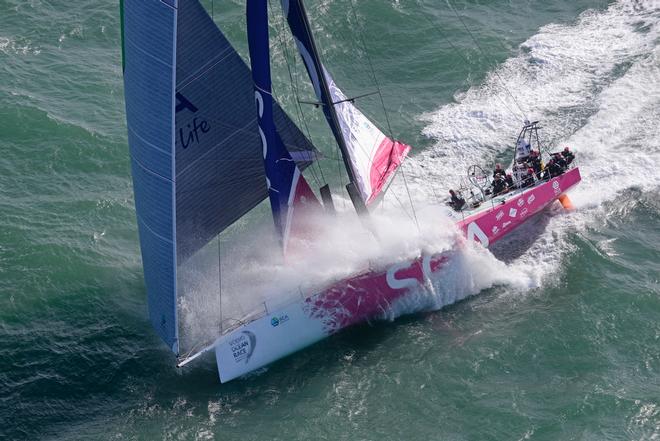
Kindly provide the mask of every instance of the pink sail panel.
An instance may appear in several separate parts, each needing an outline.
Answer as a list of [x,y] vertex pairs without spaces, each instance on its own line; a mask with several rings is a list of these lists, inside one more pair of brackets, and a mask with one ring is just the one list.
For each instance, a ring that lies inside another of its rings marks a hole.
[[362,113],[353,104],[337,86],[327,71],[325,71],[326,78],[332,99],[335,104],[335,108],[347,150],[350,166],[355,176],[355,182],[365,203],[367,204],[374,201],[383,189],[385,184],[402,162],[410,150],[410,146],[391,140]]
[[385,185],[396,170],[401,164],[411,149],[411,147],[398,141],[393,141],[389,138],[385,137],[376,151],[371,165],[370,176],[371,194],[366,201],[367,205],[375,200],[382,190]]
[[288,208],[286,211],[283,240],[283,246],[285,257],[295,256],[306,241],[314,240],[318,236],[317,232],[318,230],[313,221],[314,215],[320,212],[323,208],[304,177],[296,166],[288,202]]

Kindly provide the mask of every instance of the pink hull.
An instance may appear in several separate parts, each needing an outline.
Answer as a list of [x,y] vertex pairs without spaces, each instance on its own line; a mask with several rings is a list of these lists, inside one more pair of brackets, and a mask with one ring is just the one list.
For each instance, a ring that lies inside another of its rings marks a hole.
[[496,204],[485,210],[470,216],[457,223],[468,239],[478,241],[487,247],[502,238],[524,222],[530,217],[542,210],[582,180],[578,168],[573,168],[563,174],[548,181],[526,190],[518,194],[514,197],[506,195],[510,199],[503,203]]
[[[387,317],[392,305],[405,297],[415,289],[424,286],[426,280],[443,268],[450,258],[451,251],[436,255],[420,257],[412,261],[393,265],[386,269],[370,271],[341,281],[307,298],[265,315],[232,331],[214,343],[221,382],[225,382],[261,367],[312,344],[348,326],[367,321]],[[580,178],[579,170],[575,168],[547,182],[516,194],[507,195],[509,199],[469,216],[457,224],[466,235],[467,239],[478,241],[486,247],[503,237],[526,220],[543,209],[579,182]]]

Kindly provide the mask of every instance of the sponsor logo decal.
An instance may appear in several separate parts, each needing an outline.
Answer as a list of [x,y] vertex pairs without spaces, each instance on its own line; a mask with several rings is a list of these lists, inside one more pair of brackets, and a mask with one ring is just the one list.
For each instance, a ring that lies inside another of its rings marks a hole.
[[510,221],[506,221],[508,222],[504,222],[502,226],[502,228],[506,229],[512,222]]
[[273,316],[271,319],[271,324],[273,327],[277,327],[277,326],[286,322],[289,320],[289,316],[287,314],[283,314],[279,316]]
[[493,226],[492,230],[491,230],[493,234],[497,234],[499,232],[499,228],[497,226]]
[[489,241],[487,236],[479,226],[475,222],[471,222],[468,226],[467,231],[467,240],[471,242],[476,242],[477,240],[485,247],[489,247]]
[[252,331],[241,331],[241,334],[228,341],[235,363],[245,362],[246,365],[254,352],[256,345],[256,336]]
[[527,200],[527,203],[530,204],[535,201],[535,195],[533,194],[529,196]]
[[501,211],[497,213],[496,218],[497,221],[501,220],[504,215],[504,213],[505,212]]
[[555,195],[559,195],[561,192],[561,190],[560,185],[558,181],[554,181],[552,185],[554,192]]
[[428,279],[437,271],[442,267],[442,265],[438,265],[433,261],[433,257],[428,254],[423,256],[421,264],[421,275],[407,274],[409,276],[400,278],[401,274],[397,275],[398,271],[414,269],[417,263],[402,262],[402,263],[391,266],[386,273],[386,282],[391,289],[406,289],[413,288],[423,283],[423,279]]
[[[185,127],[181,124],[178,131],[178,136],[177,143],[184,149],[196,144],[198,145],[203,136],[210,131],[211,127],[207,120],[195,117],[192,120],[185,124]],[[176,102],[175,113],[186,111],[188,113],[196,114],[199,109],[181,93],[177,91],[176,96]]]
[[517,209],[513,208],[512,207],[509,211],[509,217],[514,218],[516,217],[517,213]]
[[523,217],[527,215],[528,213],[528,208],[526,207],[521,210],[520,217]]
[[518,199],[517,203],[518,207],[522,207],[522,204],[523,206],[525,202],[523,198],[519,198],[521,199]]

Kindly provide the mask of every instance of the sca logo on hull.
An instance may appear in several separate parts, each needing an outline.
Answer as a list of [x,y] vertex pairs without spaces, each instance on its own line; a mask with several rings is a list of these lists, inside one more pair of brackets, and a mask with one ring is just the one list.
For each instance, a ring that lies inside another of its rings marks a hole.
[[287,314],[283,314],[279,316],[273,316],[271,319],[271,324],[273,327],[277,327],[277,326],[286,322],[289,320],[289,316]]

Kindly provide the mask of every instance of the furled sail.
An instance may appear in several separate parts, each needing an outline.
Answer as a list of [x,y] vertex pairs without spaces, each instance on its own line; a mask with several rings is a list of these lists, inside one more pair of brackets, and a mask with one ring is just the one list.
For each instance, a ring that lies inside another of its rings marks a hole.
[[[250,71],[197,0],[122,0],[125,100],[135,200],[150,318],[157,332],[175,353],[180,352],[177,307],[177,267],[230,225],[262,201],[267,195],[261,143],[257,124],[253,88]],[[273,116],[277,134],[303,169],[315,155],[316,150],[275,102]]]
[[325,116],[342,151],[350,178],[356,185],[365,204],[373,203],[410,150],[408,145],[389,139],[362,113],[354,105],[336,85],[330,75],[320,61],[303,5],[302,0],[282,0],[282,8],[302,58],[318,99],[323,105]]

